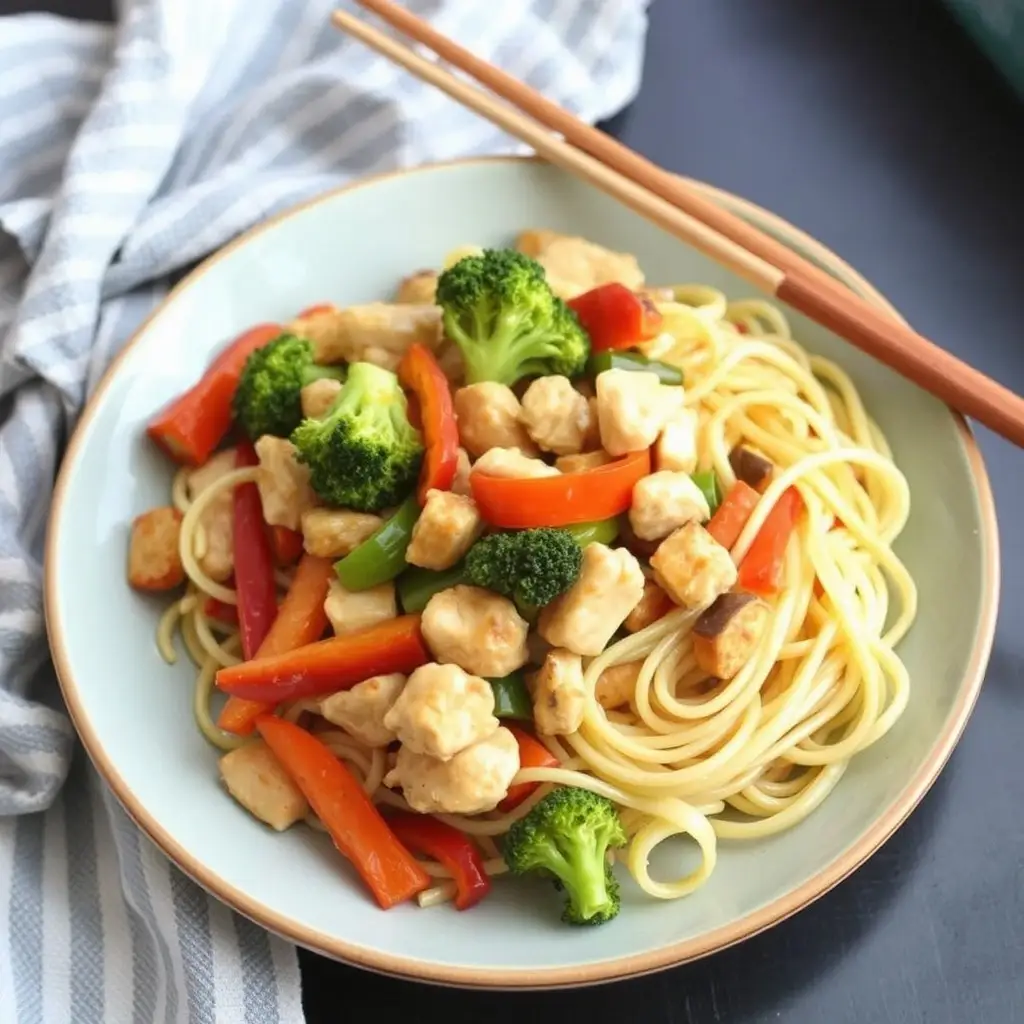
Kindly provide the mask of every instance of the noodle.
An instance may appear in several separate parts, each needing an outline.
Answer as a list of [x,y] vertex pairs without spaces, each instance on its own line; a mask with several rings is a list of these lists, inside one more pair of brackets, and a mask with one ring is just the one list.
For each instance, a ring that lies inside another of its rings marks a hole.
[[[729,302],[721,292],[701,284],[673,287],[673,301],[659,303],[664,332],[644,347],[646,355],[677,365],[685,374],[684,404],[697,412],[700,470],[714,470],[726,492],[737,480],[728,455],[741,442],[772,461],[777,471],[729,553],[738,566],[781,495],[795,487],[806,509],[785,556],[785,589],[770,600],[771,620],[746,665],[731,679],[708,686],[696,662],[691,631],[700,612],[677,609],[585,662],[586,703],[581,726],[573,735],[541,738],[560,766],[520,769],[513,782],[540,784],[515,810],[471,816],[435,815],[478,842],[488,875],[507,871],[497,840],[557,786],[578,786],[611,799],[619,808],[630,842],[616,854],[645,893],[660,900],[682,897],[701,887],[715,869],[718,840],[752,841],[792,828],[812,813],[838,784],[851,760],[887,734],[907,706],[910,678],[895,648],[911,627],[917,613],[917,587],[891,547],[910,516],[910,491],[877,424],[869,417],[850,378],[833,362],[806,352],[793,338],[782,310],[760,299]],[[220,492],[256,478],[256,468],[227,473],[189,500],[189,470],[175,474],[171,501],[183,514],[179,551],[191,588],[161,616],[156,640],[164,660],[175,663],[175,630],[199,668],[193,697],[197,727],[214,746],[228,751],[247,741],[219,730],[209,709],[217,668],[238,663],[239,635],[204,614],[205,595],[236,605],[236,591],[209,578],[198,565],[207,541],[199,519]],[[375,803],[408,811],[404,798],[383,785],[390,757],[317,718],[317,736],[350,768]],[[640,663],[630,701],[607,710],[596,701],[596,685],[605,669],[628,663]],[[656,880],[649,871],[653,850],[672,837],[685,837],[700,862],[685,861],[674,878]],[[424,860],[424,869],[439,882],[417,896],[421,907],[449,902],[457,890],[444,866]],[[320,709],[316,700],[301,700],[279,712],[292,721]],[[291,576],[277,572],[277,585],[286,589]],[[311,813],[309,825],[324,828]]]

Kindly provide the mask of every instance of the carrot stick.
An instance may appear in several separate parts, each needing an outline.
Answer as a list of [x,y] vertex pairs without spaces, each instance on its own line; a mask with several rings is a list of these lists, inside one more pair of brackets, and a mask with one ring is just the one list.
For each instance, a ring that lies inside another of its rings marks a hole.
[[274,656],[262,657],[218,670],[215,684],[225,692],[252,700],[278,703],[282,701],[322,695],[345,689],[375,675],[411,671],[431,660],[420,631],[420,615],[405,615],[366,629],[314,643]]
[[727,549],[731,549],[760,499],[760,494],[743,481],[737,481],[726,496],[708,523],[706,529],[716,541]]
[[[257,653],[258,658],[273,657],[315,642],[321,637],[327,624],[327,619],[323,606],[333,574],[333,561],[305,554],[300,562],[290,588],[279,609],[275,620]],[[222,710],[217,723],[220,728],[238,735],[251,735],[257,717],[273,709],[274,704],[231,696]]]
[[[529,733],[522,729],[506,722],[505,726],[514,736],[519,746],[520,768],[557,767],[559,763],[557,759],[542,743]],[[523,783],[511,787],[505,797],[498,806],[499,811],[508,812],[515,808],[537,789],[539,783]]]
[[414,857],[398,840],[350,770],[317,738],[294,723],[269,715],[259,717],[256,725],[263,740],[304,795],[333,840],[335,847],[352,863],[382,908],[388,909],[412,897],[430,886],[430,878]]
[[789,487],[780,497],[766,518],[738,568],[738,586],[743,590],[764,596],[776,593],[781,588],[784,562],[786,548],[804,507],[800,493],[793,487]]

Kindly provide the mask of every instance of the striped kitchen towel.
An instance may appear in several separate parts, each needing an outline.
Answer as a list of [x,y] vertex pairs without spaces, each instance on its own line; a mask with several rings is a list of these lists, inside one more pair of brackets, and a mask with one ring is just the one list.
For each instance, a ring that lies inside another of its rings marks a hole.
[[[295,949],[230,912],[181,875],[135,828],[76,747],[45,651],[41,584],[42,543],[53,479],[63,445],[85,398],[114,353],[165,292],[167,278],[273,212],[358,175],[468,154],[514,150],[515,142],[328,27],[331,0],[122,0],[117,28],[33,15],[0,18],[0,1024],[158,1022],[294,1022],[303,1019]],[[522,0],[516,3],[480,3],[475,0],[410,0],[408,5],[440,28],[592,122],[626,105],[639,84],[647,0]]]

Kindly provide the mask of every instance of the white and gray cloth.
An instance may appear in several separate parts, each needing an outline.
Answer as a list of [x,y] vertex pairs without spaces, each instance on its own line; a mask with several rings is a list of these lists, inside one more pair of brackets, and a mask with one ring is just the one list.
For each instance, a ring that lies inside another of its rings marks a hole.
[[[53,479],[66,438],[86,397],[118,348],[166,291],[166,279],[272,213],[356,176],[458,156],[516,150],[516,142],[329,27],[330,0],[123,0],[116,28],[32,14],[0,18],[0,1024],[153,1022],[292,1023],[303,1019],[295,948],[239,917],[185,878],[133,825],[77,747],[46,653],[42,596],[42,546]],[[518,3],[481,3],[476,0],[409,0],[407,5],[455,38],[591,122],[610,115],[628,103],[640,83],[646,0],[522,0]]]

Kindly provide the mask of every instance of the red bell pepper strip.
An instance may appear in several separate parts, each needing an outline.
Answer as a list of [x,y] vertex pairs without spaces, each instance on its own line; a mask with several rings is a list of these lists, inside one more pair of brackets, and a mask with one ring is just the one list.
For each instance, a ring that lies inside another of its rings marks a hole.
[[147,434],[177,462],[190,465],[200,465],[204,463],[226,434],[232,422],[232,402],[242,368],[251,353],[262,347],[281,334],[281,325],[267,323],[257,326],[242,334],[217,357],[198,383],[165,408],[148,426]]
[[738,574],[738,586],[743,590],[764,596],[777,593],[781,589],[786,548],[803,510],[803,501],[798,491],[791,486],[780,497],[766,518],[739,567]]
[[[243,657],[247,660],[253,657],[267,634],[277,614],[276,591],[273,560],[259,492],[255,482],[239,484],[234,490],[234,540],[235,584]],[[236,465],[240,468],[258,465],[258,460],[252,445],[247,442],[237,446]]]
[[432,858],[449,870],[456,885],[455,906],[460,910],[465,910],[482,900],[491,891],[491,882],[485,871],[482,857],[478,847],[463,833],[431,816],[397,812],[388,814],[385,819],[401,843],[408,848]]
[[[322,636],[327,624],[327,618],[323,608],[330,582],[334,575],[332,560],[306,554],[300,562],[292,582],[270,630],[257,653],[258,658],[274,657],[315,642]],[[221,729],[239,735],[249,735],[252,731],[257,717],[274,709],[274,704],[231,696],[221,710],[217,724]]]
[[327,694],[348,688],[372,676],[399,672],[408,673],[431,660],[420,631],[420,615],[405,615],[363,630],[313,643],[276,656],[263,657],[218,670],[216,685],[229,694],[272,703]]
[[736,481],[709,521],[706,529],[717,542],[728,549],[732,548],[761,498],[761,496],[754,488],[742,481]]
[[429,887],[431,881],[424,869],[400,842],[351,772],[319,739],[298,725],[270,715],[263,715],[256,722],[261,736],[281,765],[302,792],[331,837],[335,846],[354,866],[382,908],[389,909]]
[[[513,734],[519,746],[520,768],[558,767],[559,763],[557,759],[540,741],[524,730],[516,726],[504,723],[505,727]],[[503,812],[511,811],[520,804],[538,788],[539,783],[522,783],[511,787],[505,797],[498,805],[498,809]]]
[[295,564],[302,555],[304,548],[304,541],[303,536],[300,532],[279,526],[271,526],[269,532],[275,564],[281,568],[285,568]]
[[204,602],[203,611],[206,617],[213,619],[227,626],[238,627],[238,612],[236,606],[223,602],[216,598],[209,597]]
[[663,318],[653,303],[617,282],[611,282],[597,287],[568,301],[590,338],[592,351],[598,352],[616,349],[627,349],[655,336],[660,331]]
[[421,505],[425,504],[427,491],[431,489],[450,490],[456,472],[459,442],[459,437],[449,382],[434,356],[424,345],[415,342],[409,348],[399,364],[398,375],[402,384],[416,396],[425,444],[425,455],[419,482],[418,499]]
[[631,504],[634,485],[651,471],[651,461],[649,449],[626,456],[606,465],[580,472],[540,478],[505,478],[474,472],[469,476],[474,499],[483,518],[493,526],[518,529],[562,526],[610,519],[627,511]]

